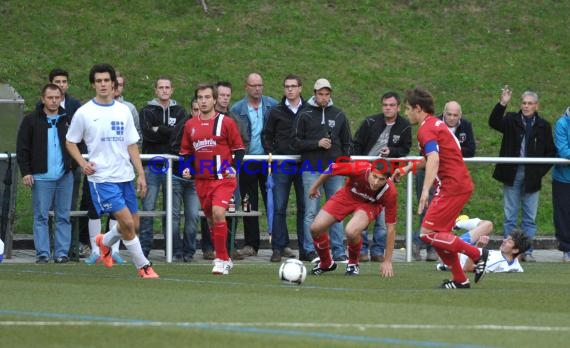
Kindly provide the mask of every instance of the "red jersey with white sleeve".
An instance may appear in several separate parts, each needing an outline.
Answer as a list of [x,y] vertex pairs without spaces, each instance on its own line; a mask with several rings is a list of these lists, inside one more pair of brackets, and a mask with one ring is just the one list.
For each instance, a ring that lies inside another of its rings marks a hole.
[[193,177],[197,179],[223,179],[225,175],[225,171],[229,169],[233,161],[232,153],[238,150],[245,149],[242,139],[237,126],[233,119],[226,115],[218,113],[213,118],[206,120],[201,119],[200,116],[190,118],[185,125],[180,150],[180,155],[187,156],[194,156],[194,170]]
[[[350,163],[333,163],[331,166],[331,175],[346,175],[348,179],[343,187],[333,196],[338,198],[338,205],[332,210],[337,211],[341,210],[344,211],[352,210],[352,212],[359,208],[367,211],[366,205],[374,205],[379,209],[368,215],[377,215],[385,208],[385,220],[387,224],[393,224],[397,222],[397,190],[392,180],[388,178],[386,184],[381,188],[377,190],[373,190],[368,182],[368,178],[372,169],[372,164],[368,162],[352,162]],[[369,217],[374,218],[374,216]]]
[[439,153],[439,167],[434,184],[436,190],[436,194],[441,190],[446,192],[450,196],[461,194],[473,191],[473,183],[470,175],[462,156],[460,144],[455,136],[443,121],[437,118],[432,115],[428,115],[420,125],[417,135],[421,155],[426,156],[435,151]]

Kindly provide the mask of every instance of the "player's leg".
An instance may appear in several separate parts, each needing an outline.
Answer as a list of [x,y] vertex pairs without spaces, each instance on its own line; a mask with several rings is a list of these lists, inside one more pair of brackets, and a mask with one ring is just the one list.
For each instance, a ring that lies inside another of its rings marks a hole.
[[328,230],[337,221],[334,216],[333,216],[323,209],[321,209],[310,227],[312,237],[315,249],[320,257],[320,261],[318,267],[322,269],[328,269],[333,263],[330,248],[330,242]]
[[347,224],[345,228],[348,247],[348,263],[345,275],[359,275],[359,261],[363,241],[361,237],[362,233],[360,232],[367,228],[371,221],[367,213],[362,210],[356,210],[353,215],[353,216]]

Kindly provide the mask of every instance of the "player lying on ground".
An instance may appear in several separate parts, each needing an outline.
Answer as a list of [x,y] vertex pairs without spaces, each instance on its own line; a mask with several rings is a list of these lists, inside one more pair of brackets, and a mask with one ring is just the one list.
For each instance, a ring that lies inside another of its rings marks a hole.
[[[528,250],[530,246],[530,242],[526,234],[519,230],[514,229],[508,237],[504,239],[499,249],[500,250],[489,250],[489,254],[486,266],[486,272],[489,273],[514,272],[522,272],[524,271],[517,257]],[[465,254],[460,254],[460,264],[464,271],[469,272],[474,271],[474,264]],[[437,263],[437,270],[442,271],[449,270],[449,267],[441,263]]]
[[319,263],[312,269],[312,273],[316,275],[335,270],[338,265],[332,260],[328,230],[334,223],[341,221],[350,214],[354,214],[344,229],[347,237],[349,259],[345,275],[359,275],[359,259],[362,246],[361,232],[385,209],[385,218],[387,229],[387,237],[384,262],[380,265],[380,274],[384,277],[393,277],[392,258],[396,231],[395,226],[397,219],[397,191],[390,177],[389,162],[379,161],[373,165],[367,162],[335,163],[315,181],[308,193],[311,199],[320,199],[320,193],[319,188],[330,176],[345,175],[348,179],[343,187],[332,196],[321,209],[310,227],[315,247],[320,259]]

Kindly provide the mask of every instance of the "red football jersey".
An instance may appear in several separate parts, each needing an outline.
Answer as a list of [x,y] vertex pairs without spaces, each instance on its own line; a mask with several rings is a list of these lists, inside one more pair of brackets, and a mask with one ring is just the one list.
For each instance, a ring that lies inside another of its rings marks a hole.
[[372,164],[368,162],[364,163],[360,162],[352,162],[350,163],[333,163],[331,169],[331,175],[344,175],[348,177],[342,189],[349,193],[356,200],[372,204],[379,204],[383,206],[385,210],[385,222],[391,224],[397,222],[397,190],[392,180],[388,178],[387,183],[380,190],[372,190],[368,181],[368,177],[372,168]]
[[208,120],[203,120],[198,117],[193,117],[186,122],[181,143],[180,154],[184,156],[194,156],[194,170],[193,177],[200,179],[223,179],[225,170],[229,168],[233,160],[232,155],[234,151],[240,150],[245,148],[237,126],[233,119],[226,115],[218,113],[216,116]]
[[[443,121],[437,118],[432,115],[428,115],[420,125],[417,135],[421,155],[425,156],[434,151],[437,151],[439,155],[439,167],[434,184],[436,188],[436,195],[439,190],[443,190],[450,195],[469,192],[473,191],[473,183],[471,177],[463,159],[460,145],[456,137]],[[427,150],[425,144],[429,144]]]

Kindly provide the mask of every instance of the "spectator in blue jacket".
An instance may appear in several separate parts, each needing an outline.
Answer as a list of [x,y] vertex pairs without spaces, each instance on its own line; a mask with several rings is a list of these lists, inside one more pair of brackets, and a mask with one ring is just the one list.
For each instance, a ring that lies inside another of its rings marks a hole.
[[[274,98],[263,95],[263,79],[259,73],[250,73],[245,81],[246,96],[231,107],[230,114],[237,120],[246,150],[246,155],[262,155],[266,154],[262,144],[262,132],[266,123],[268,111],[278,103]],[[239,191],[242,196],[248,195],[252,210],[258,210],[259,202],[259,189],[261,194],[265,207],[267,198],[266,191],[267,174],[262,169],[262,163],[254,161],[244,161],[239,171]],[[244,246],[240,251],[241,256],[256,256],[260,245],[259,217],[244,217]]]
[[[556,237],[559,243],[558,249],[563,252],[563,262],[570,262],[570,202],[568,198],[570,195],[570,165],[555,164],[553,169],[552,176],[553,219],[554,223]],[[563,115],[557,121],[555,125],[554,139],[558,157],[568,159],[570,159],[570,107],[568,107]]]

